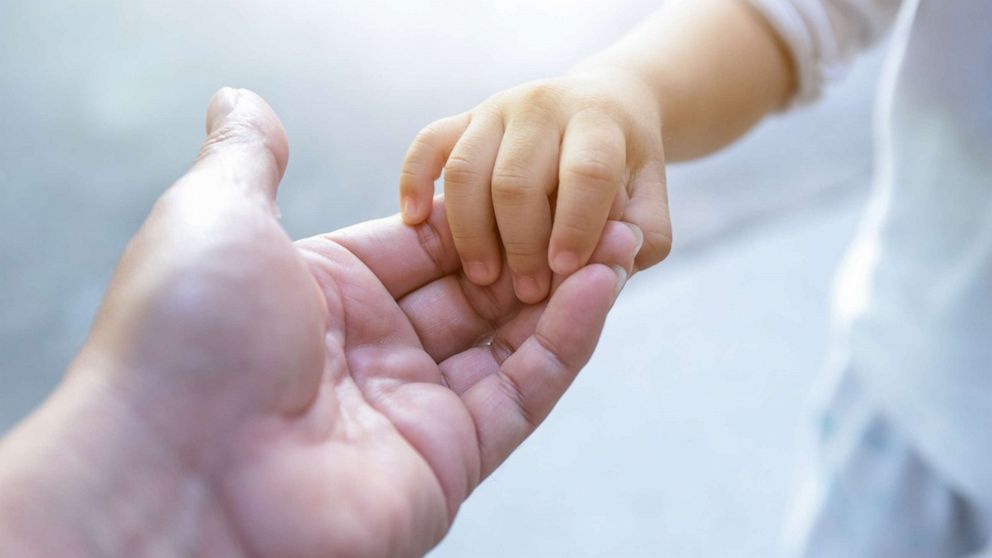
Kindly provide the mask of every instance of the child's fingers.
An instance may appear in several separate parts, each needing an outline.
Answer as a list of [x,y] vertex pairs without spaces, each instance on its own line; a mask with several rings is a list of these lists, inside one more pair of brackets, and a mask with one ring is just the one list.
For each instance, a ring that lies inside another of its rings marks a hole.
[[636,269],[645,269],[665,259],[671,251],[672,243],[672,229],[668,205],[667,190],[663,157],[659,149],[656,157],[638,169],[632,179],[633,183],[631,197],[624,211],[623,220],[639,227],[643,233],[644,242],[635,260]]
[[551,209],[548,197],[556,186],[560,132],[556,123],[531,122],[516,124],[511,122],[503,138],[492,177],[492,196],[494,210],[502,242],[513,277],[514,291],[521,301],[532,304],[544,299],[549,292],[551,273],[547,263],[548,241],[551,230]]
[[499,277],[501,265],[501,252],[492,204],[490,185],[493,169],[503,133],[503,123],[500,115],[489,112],[474,113],[472,120],[450,155],[444,169],[444,189],[446,213],[454,242],[466,275],[473,283],[483,286],[490,284]]
[[416,136],[409,149],[404,160],[400,176],[400,192],[402,217],[407,224],[417,224],[423,221],[429,216],[432,205],[434,190],[434,182],[439,176],[453,148],[469,124],[471,117],[468,112],[436,121],[426,127]]
[[624,132],[614,121],[606,116],[587,111],[576,115],[567,126],[562,143],[556,208],[549,250],[549,259],[552,270],[560,274],[570,274],[585,264],[595,248],[607,219],[617,191],[625,177],[626,157],[626,144]]

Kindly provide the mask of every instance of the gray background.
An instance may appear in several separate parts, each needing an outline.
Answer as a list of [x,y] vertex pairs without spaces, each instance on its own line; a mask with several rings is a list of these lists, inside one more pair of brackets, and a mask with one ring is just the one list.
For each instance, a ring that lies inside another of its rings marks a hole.
[[[158,194],[186,169],[202,138],[204,109],[211,94],[224,84],[254,89],[268,100],[286,123],[292,158],[279,198],[284,225],[295,238],[395,212],[398,169],[409,140],[429,121],[469,108],[489,95],[523,81],[554,75],[617,37],[658,5],[643,0],[367,1],[234,2],[63,1],[4,0],[0,5],[0,293],[0,433],[15,423],[49,392],[83,340],[116,258]],[[797,454],[797,436],[812,383],[825,354],[829,277],[851,235],[869,182],[872,96],[882,54],[875,52],[818,106],[771,119],[735,147],[702,162],[674,167],[668,171],[677,244],[670,260],[633,280],[611,316],[599,352],[545,426],[467,502],[451,534],[431,556],[767,556],[775,552]]]

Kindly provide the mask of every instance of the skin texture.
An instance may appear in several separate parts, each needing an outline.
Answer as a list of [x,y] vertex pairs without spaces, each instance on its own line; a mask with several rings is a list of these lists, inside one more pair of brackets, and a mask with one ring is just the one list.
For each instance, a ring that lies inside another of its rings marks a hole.
[[501,273],[503,254],[511,270],[516,294],[521,301],[538,302],[548,294],[553,273],[568,275],[588,263],[608,220],[623,220],[643,230],[644,242],[635,262],[640,270],[664,260],[672,246],[672,229],[668,211],[665,163],[707,155],[742,135],[766,114],[784,105],[794,89],[790,59],[774,32],[743,0],[674,0],[613,46],[582,63],[566,76],[528,83],[497,94],[470,111],[432,123],[415,138],[405,159],[400,182],[401,205],[406,223],[419,224],[429,217],[435,180],[443,173],[446,209],[458,253],[469,278],[478,285],[490,285]]
[[269,106],[249,91],[224,89],[212,100],[207,119],[208,137],[194,167],[162,196],[123,256],[85,346],[52,397],[0,442],[0,556],[188,556],[373,557],[422,555],[445,535],[461,503],[542,421],[591,354],[610,306],[632,269],[641,233],[620,223],[609,223],[590,264],[557,285],[547,302],[527,306],[516,299],[506,272],[483,288],[465,279],[438,199],[428,220],[412,228],[395,216],[292,243],[276,221],[273,200],[289,154],[283,128]]

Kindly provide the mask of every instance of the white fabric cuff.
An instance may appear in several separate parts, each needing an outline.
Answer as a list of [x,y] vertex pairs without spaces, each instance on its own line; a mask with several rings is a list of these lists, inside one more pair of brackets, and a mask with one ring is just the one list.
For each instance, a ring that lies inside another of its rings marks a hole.
[[764,16],[786,45],[793,57],[798,84],[798,90],[790,106],[806,104],[818,98],[827,83],[838,80],[845,75],[855,55],[869,46],[889,27],[898,10],[899,0],[746,0]]

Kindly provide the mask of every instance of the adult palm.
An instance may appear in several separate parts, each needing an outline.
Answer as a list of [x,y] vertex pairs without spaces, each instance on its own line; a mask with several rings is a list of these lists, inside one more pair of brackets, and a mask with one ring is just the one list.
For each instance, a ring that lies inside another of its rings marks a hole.
[[[638,242],[636,233],[618,223],[609,228],[595,258],[612,266],[592,265],[565,280],[546,304],[523,305],[516,300],[508,276],[483,289],[464,279],[442,209],[417,229],[404,226],[398,218],[375,221],[292,244],[276,221],[273,199],[287,159],[285,133],[271,109],[253,93],[227,89],[215,96],[208,113],[208,138],[195,167],[162,197],[124,255],[89,339],[62,388],[22,430],[21,438],[38,437],[30,422],[53,424],[58,416],[75,425],[70,440],[33,452],[38,466],[69,454],[80,467],[67,473],[74,486],[98,485],[89,495],[108,501],[128,501],[127,514],[84,521],[74,544],[102,555],[132,554],[135,548],[168,549],[181,555],[338,556],[417,556],[441,540],[462,501],[544,418],[591,353],[618,286],[629,273]],[[99,483],[94,470],[114,471],[120,482]]]

